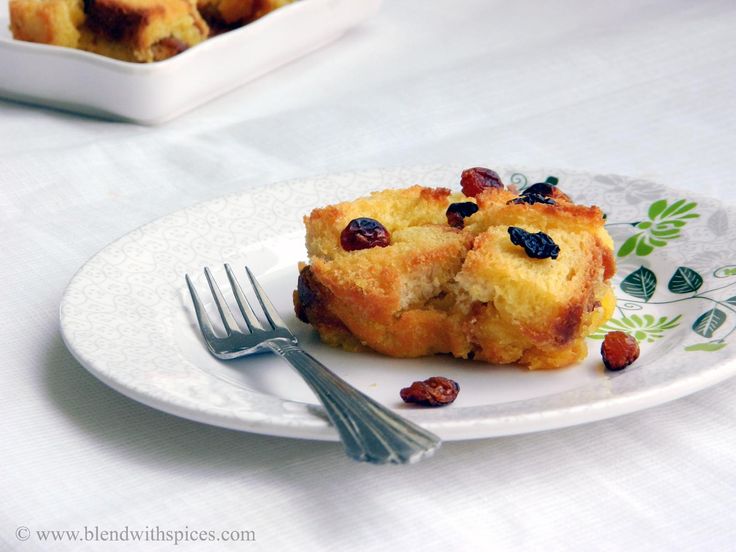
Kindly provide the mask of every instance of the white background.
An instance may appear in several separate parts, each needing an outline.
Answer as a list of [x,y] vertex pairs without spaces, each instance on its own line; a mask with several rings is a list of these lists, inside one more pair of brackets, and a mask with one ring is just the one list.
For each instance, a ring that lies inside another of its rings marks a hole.
[[736,4],[732,1],[463,1],[389,0],[378,16],[335,43],[164,126],[152,128],[102,121],[0,101],[0,352],[0,550],[225,550],[225,546],[157,543],[136,547],[99,543],[93,548],[15,540],[16,526],[38,529],[129,528],[254,529],[258,540],[233,550],[736,550],[736,380],[663,406],[607,421],[545,433],[445,445],[434,460],[409,467],[376,467],[349,463],[336,444],[271,438],[209,427],[160,413],[115,393],[89,375],[66,351],[58,332],[58,304],[65,285],[85,260],[112,240],[145,222],[199,201],[293,177],[381,166],[445,163],[563,167],[641,176],[736,202],[733,155],[736,150]]

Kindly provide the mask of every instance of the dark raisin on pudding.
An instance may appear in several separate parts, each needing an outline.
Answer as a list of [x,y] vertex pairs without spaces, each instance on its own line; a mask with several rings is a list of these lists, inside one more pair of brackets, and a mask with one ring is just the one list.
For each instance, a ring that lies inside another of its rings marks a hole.
[[460,388],[458,383],[448,378],[436,376],[422,381],[416,381],[412,383],[410,387],[401,389],[400,396],[404,402],[434,407],[446,405],[451,403],[456,399]]
[[606,368],[611,371],[617,371],[622,370],[634,362],[639,357],[640,351],[638,341],[633,336],[621,331],[614,331],[606,334],[601,349],[602,359]]
[[527,204],[532,205],[538,203],[552,205],[556,205],[556,202],[552,199],[548,197],[544,196],[540,194],[527,194],[525,191],[522,195],[507,202],[507,204]]
[[449,206],[446,211],[446,215],[448,223],[450,226],[461,229],[464,227],[464,219],[477,212],[479,208],[474,202],[461,202],[459,203],[454,203]]
[[553,195],[555,189],[553,185],[545,182],[546,183],[538,183],[534,184],[527,188],[522,192],[522,195],[540,195],[545,197],[549,197]]
[[385,247],[390,245],[390,232],[379,222],[370,218],[356,218],[351,221],[340,234],[340,241],[342,248],[346,251],[352,251],[366,249],[376,247]]
[[560,250],[558,245],[553,241],[551,237],[541,231],[533,234],[519,227],[509,227],[508,231],[511,241],[515,245],[523,246],[526,253],[529,257],[539,259],[547,259],[545,258],[557,259]]
[[534,195],[541,196],[553,199],[556,202],[563,201],[572,202],[572,199],[557,186],[558,180],[556,177],[548,177],[545,182],[541,182],[533,184],[521,192],[520,196],[530,196]]
[[498,174],[494,171],[490,169],[481,167],[475,167],[463,171],[461,175],[461,184],[463,193],[468,197],[475,197],[486,189],[490,188],[503,189],[504,186]]

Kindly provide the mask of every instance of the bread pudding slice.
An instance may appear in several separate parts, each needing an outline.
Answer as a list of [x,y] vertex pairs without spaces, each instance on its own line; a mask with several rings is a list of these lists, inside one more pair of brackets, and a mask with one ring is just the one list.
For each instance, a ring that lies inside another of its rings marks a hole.
[[198,12],[193,0],[10,0],[10,28],[15,39],[80,49],[126,61],[143,62],[158,61],[169,58],[204,40],[209,35],[209,28]]
[[[575,204],[555,188],[544,202],[529,202],[528,197],[506,189],[489,188],[472,199],[444,188],[415,187],[381,191],[364,198],[316,209],[305,218],[307,247],[310,263],[302,266],[294,302],[298,318],[313,325],[324,342],[350,350],[370,349],[395,357],[415,357],[440,353],[498,364],[518,363],[533,369],[559,368],[582,360],[588,354],[584,338],[611,317],[616,302],[609,282],[615,271],[612,240],[605,229],[601,209]],[[345,229],[354,219],[378,220],[391,240],[379,246],[345,250]],[[448,224],[447,208],[458,203],[473,204],[459,226]],[[513,232],[548,248],[542,252],[517,244],[510,239]]]

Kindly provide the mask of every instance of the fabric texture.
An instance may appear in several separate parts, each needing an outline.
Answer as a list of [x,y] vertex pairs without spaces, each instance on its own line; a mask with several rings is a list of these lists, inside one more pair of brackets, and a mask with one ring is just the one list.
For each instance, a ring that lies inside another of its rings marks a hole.
[[[542,433],[446,444],[434,459],[410,467],[376,467],[350,463],[337,444],[273,438],[211,427],[170,416],[129,400],[96,380],[67,352],[58,330],[58,306],[64,288],[77,269],[104,245],[142,224],[180,208],[288,178],[373,167],[430,164],[553,166],[640,176],[736,204],[732,162],[736,144],[736,3],[729,1],[648,0],[531,2],[468,0],[451,2],[388,0],[377,16],[332,44],[165,125],[149,129],[0,100],[0,249],[3,257],[0,293],[1,398],[0,541],[1,550],[424,550],[736,550],[736,379],[662,406],[602,422]],[[42,543],[34,537],[19,541],[18,531],[85,529],[253,530],[255,542]]]

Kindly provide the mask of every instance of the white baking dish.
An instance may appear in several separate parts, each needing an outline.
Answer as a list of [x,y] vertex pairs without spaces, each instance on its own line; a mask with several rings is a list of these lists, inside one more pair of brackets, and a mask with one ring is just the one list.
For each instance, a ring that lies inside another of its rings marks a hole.
[[168,60],[146,64],[123,62],[79,50],[13,40],[8,29],[8,16],[0,17],[0,97],[98,116],[152,124],[162,123],[335,40],[348,29],[373,15],[379,8],[381,0],[300,0],[239,29],[214,37]]

